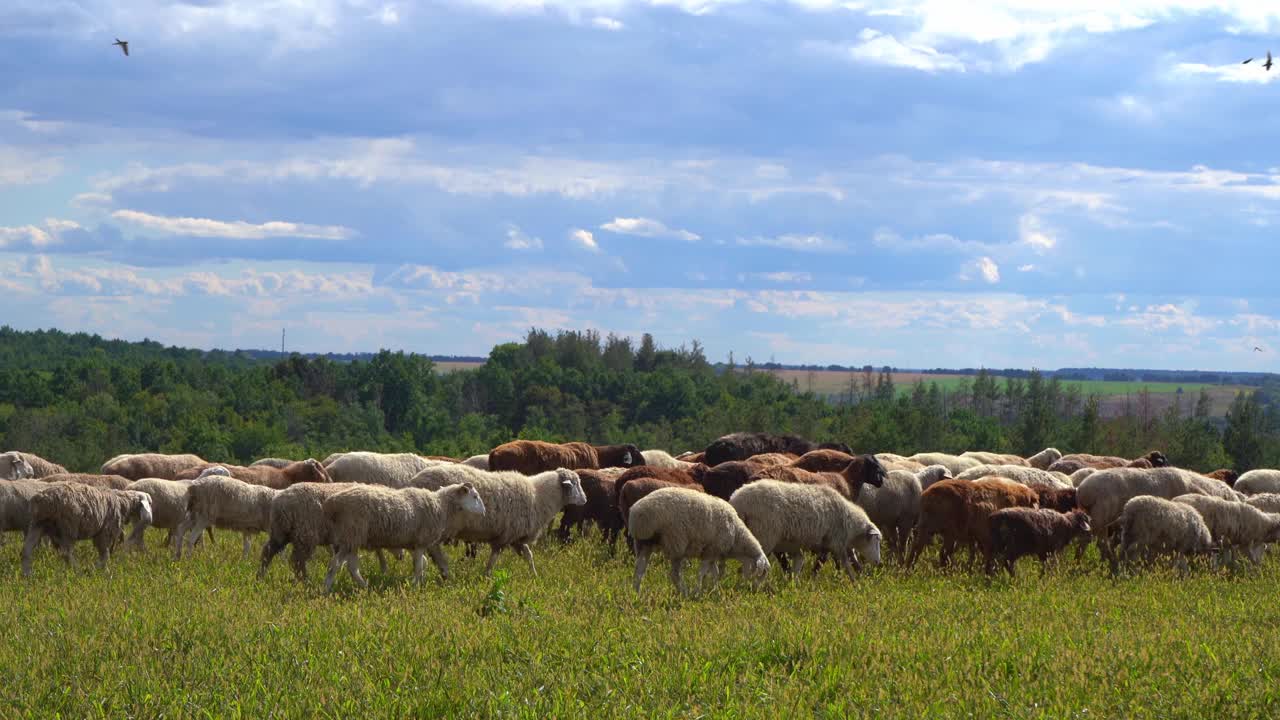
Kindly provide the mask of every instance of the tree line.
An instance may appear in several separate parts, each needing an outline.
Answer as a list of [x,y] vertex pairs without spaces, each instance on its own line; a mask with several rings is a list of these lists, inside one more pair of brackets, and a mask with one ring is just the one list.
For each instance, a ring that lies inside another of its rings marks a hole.
[[522,342],[496,345],[479,368],[440,373],[428,356],[383,350],[367,359],[344,362],[324,357],[257,358],[246,352],[204,351],[50,331],[23,332],[0,327],[0,448],[31,451],[80,471],[96,469],[103,460],[125,451],[193,452],[211,460],[245,463],[261,457],[323,457],[333,451],[356,449],[461,456],[484,452],[513,438],[634,444],[673,450],[700,449],[720,434],[742,430],[793,433],[820,440],[842,440],[860,451],[911,453],[928,450],[955,452],[974,449],[1031,454],[1051,444],[1063,451],[1131,456],[1161,448],[1176,465],[1202,470],[1280,466],[1280,384],[1268,380],[1257,392],[1239,393],[1225,419],[1211,417],[1209,395],[1155,414],[1144,409],[1142,398],[1118,417],[1102,418],[1098,399],[1032,370],[1021,377],[998,377],[984,370],[949,390],[922,380],[903,393],[892,381],[889,368],[864,368],[837,404],[782,381],[757,366],[712,365],[697,340],[677,348],[660,348],[648,333],[636,340],[593,332],[530,330]]

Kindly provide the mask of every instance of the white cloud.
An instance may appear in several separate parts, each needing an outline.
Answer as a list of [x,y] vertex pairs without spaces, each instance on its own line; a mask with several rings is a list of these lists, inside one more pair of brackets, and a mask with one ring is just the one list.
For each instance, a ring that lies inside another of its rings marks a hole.
[[584,249],[593,252],[600,252],[600,247],[591,232],[583,229],[572,229],[569,234],[570,238],[577,244]]
[[173,217],[159,216],[132,210],[119,210],[112,213],[114,219],[148,230],[182,236],[211,237],[244,240],[254,240],[275,237],[292,237],[327,240],[342,240],[354,237],[357,233],[352,229],[340,226],[321,226],[277,221],[255,224],[239,221],[228,222],[202,218]]
[[525,233],[517,226],[513,224],[507,227],[506,233],[507,239],[504,243],[504,247],[515,250],[540,250],[544,247],[541,239],[537,237],[531,237]]
[[702,236],[687,230],[670,228],[660,221],[648,218],[640,217],[629,218],[625,217],[618,217],[613,220],[601,225],[600,229],[619,234],[656,238],[669,238],[692,242],[700,240]]
[[1053,249],[1057,245],[1057,240],[1043,224],[1039,217],[1031,213],[1027,213],[1019,218],[1019,233],[1020,241],[1038,252],[1043,253]]
[[955,56],[939,52],[933,48],[920,44],[902,42],[890,35],[869,28],[863,30],[859,35],[860,43],[849,48],[848,55],[855,60],[876,64],[908,68],[927,72],[950,71],[965,72],[965,64]]
[[44,157],[25,150],[0,145],[0,187],[8,185],[27,185],[47,183],[60,175],[64,169],[61,159],[56,157]]
[[592,19],[592,23],[595,27],[610,31],[618,31],[624,28],[624,23],[614,18],[603,16],[598,16]]
[[828,253],[842,252],[847,248],[841,243],[823,235],[784,234],[770,237],[765,236],[741,237],[736,240],[738,245],[749,247],[772,247],[803,252]]
[[22,247],[41,248],[52,244],[54,240],[50,234],[44,230],[33,225],[16,227],[0,227],[0,249],[14,249]]
[[1018,272],[1031,272],[1036,270],[1036,266],[1033,264],[1024,264],[1017,267]]
[[1228,83],[1249,83],[1264,84],[1269,83],[1276,79],[1278,73],[1265,71],[1260,65],[1260,60],[1256,59],[1247,66],[1239,63],[1212,66],[1201,63],[1180,63],[1175,66],[1175,72],[1186,75],[1206,76],[1216,81]]
[[1000,273],[998,264],[991,257],[983,256],[964,264],[957,276],[961,281],[967,281],[979,278],[989,284],[997,284],[1000,280]]
[[744,282],[754,279],[777,284],[808,283],[812,281],[812,276],[809,272],[791,271],[779,271],[775,272],[749,273],[739,274],[739,280]]

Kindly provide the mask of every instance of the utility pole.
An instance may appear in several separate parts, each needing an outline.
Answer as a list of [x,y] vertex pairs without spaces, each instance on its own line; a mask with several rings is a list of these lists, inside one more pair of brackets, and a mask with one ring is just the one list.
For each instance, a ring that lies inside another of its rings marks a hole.
[[285,352],[285,336],[286,330],[282,327],[281,346],[281,354],[283,355]]

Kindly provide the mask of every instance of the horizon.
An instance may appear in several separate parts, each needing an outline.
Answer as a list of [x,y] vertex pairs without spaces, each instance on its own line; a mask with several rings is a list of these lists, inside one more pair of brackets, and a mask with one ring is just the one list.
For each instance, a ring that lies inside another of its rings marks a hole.
[[193,348],[273,348],[286,327],[289,349],[311,354],[372,352],[375,346],[425,354],[486,356],[494,344],[521,340],[527,328],[587,329],[639,338],[646,327],[665,348],[699,339],[711,360],[908,368],[1100,368],[1271,373],[1280,325],[1280,294],[1271,278],[1272,232],[1280,218],[1280,161],[1266,159],[1267,127],[1240,118],[1267,117],[1278,72],[1240,61],[1261,54],[1280,23],[1280,8],[1170,0],[1122,4],[1085,0],[1045,10],[1005,0],[965,9],[920,0],[774,3],[541,0],[535,3],[453,0],[427,6],[389,0],[179,3],[91,0],[75,7],[17,0],[0,9],[3,104],[0,108],[0,323],[27,330],[45,327]]

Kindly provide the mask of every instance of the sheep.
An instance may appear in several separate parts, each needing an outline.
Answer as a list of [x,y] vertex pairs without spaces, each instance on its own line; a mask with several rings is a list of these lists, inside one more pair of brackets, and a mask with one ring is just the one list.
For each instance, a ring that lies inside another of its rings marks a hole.
[[10,451],[0,455],[0,480],[7,481],[30,479],[35,477],[35,470],[31,463],[23,457],[22,453],[15,451]]
[[327,456],[321,463],[324,467],[328,468],[331,464],[343,456],[347,454],[346,452],[335,452]]
[[1077,489],[1073,487],[1063,487],[1033,484],[1028,486],[1037,493],[1039,500],[1039,506],[1043,509],[1052,509],[1061,513],[1067,513],[1077,508]]
[[972,563],[975,548],[982,550],[987,563],[992,562],[988,518],[992,512],[1007,507],[1037,507],[1038,495],[1029,488],[1000,478],[989,478],[975,481],[949,480],[936,483],[922,493],[919,516],[907,561],[908,568],[913,565],[925,547],[929,545],[934,535],[941,535],[943,542],[938,564],[941,568],[947,566],[956,545],[962,542],[970,547],[970,563]]
[[[301,482],[331,482],[329,472],[319,461],[310,459],[303,461],[293,462],[283,468],[264,465],[255,466],[213,465],[200,468],[191,468],[179,473],[176,480],[192,480],[204,476],[215,468],[222,468],[226,474],[248,484],[259,485],[276,489],[282,489]],[[219,471],[213,471],[217,474],[224,474]]]
[[[798,553],[806,551],[834,554],[852,583],[856,580],[851,560],[854,552],[874,565],[880,562],[881,532],[863,509],[854,504],[829,487],[817,485],[804,485],[768,480],[761,480],[742,487],[731,496],[730,503],[748,529],[758,542],[763,553]],[[791,571],[794,576],[800,572],[803,560],[792,565]]]
[[[17,451],[9,451],[0,456],[0,479],[22,479],[12,475],[7,475],[5,470],[6,464],[5,457],[11,458],[8,462],[10,467],[22,465],[13,458],[18,459],[30,467],[33,473],[25,477],[32,479],[39,479],[50,475],[65,474],[69,472],[65,467],[47,460],[35,454]],[[11,468],[10,473],[14,472]]]
[[728,461],[709,468],[703,475],[702,484],[708,493],[727,501],[734,491],[748,483],[754,475],[765,467],[748,460],[746,461]]
[[1086,467],[1077,470],[1069,475],[1069,480],[1073,487],[1078,487],[1082,483],[1084,479],[1097,472],[1098,468]]
[[[814,472],[839,472],[855,459],[853,455],[836,450],[826,449],[820,449],[806,453],[791,463],[793,467]],[[752,459],[758,461],[760,456]]]
[[30,499],[36,494],[49,488],[49,484],[27,479],[0,482],[0,544],[3,544],[5,532],[26,532],[30,524]]
[[837,473],[815,473],[788,466],[776,466],[762,468],[753,475],[750,481],[761,479],[772,479],[796,483],[828,485],[851,501],[856,500],[863,486],[868,485],[882,487],[886,474],[884,468],[873,455],[862,455],[854,458],[844,469]]
[[684,462],[695,463],[705,463],[705,452],[695,452],[687,451],[677,456],[676,459]]
[[1048,470],[1052,464],[1062,458],[1062,453],[1054,447],[1049,447],[1025,459],[1028,465],[1034,468],[1044,470]]
[[[153,478],[146,478],[131,482],[126,489],[145,493],[151,498],[152,516],[151,527],[169,530],[169,536],[166,541],[175,547],[179,540],[178,531],[186,517],[190,483]],[[144,546],[144,537],[136,527],[134,534],[129,537],[126,544],[139,548]]]
[[209,526],[243,533],[242,559],[250,555],[253,535],[270,531],[270,503],[281,490],[261,485],[249,484],[235,478],[212,476],[191,483],[188,492],[187,516],[178,531],[179,537],[174,554],[176,559],[181,559],[183,545],[186,544],[189,552],[194,548],[194,543]]
[[916,473],[899,470],[889,470],[881,487],[864,486],[857,497],[856,502],[880,530],[897,562],[902,563],[910,532],[917,522],[920,510],[920,498],[922,490],[921,474],[933,474],[933,468],[946,469],[941,466],[934,466]]
[[966,470],[976,467],[982,464],[977,460],[944,453],[919,453],[906,459],[920,463],[925,466],[940,465],[946,466],[953,476],[958,476]]
[[133,522],[135,535],[139,533],[152,521],[151,498],[143,492],[100,488],[76,483],[56,483],[30,497],[30,520],[22,553],[22,575],[27,578],[31,575],[32,555],[42,538],[48,536],[69,565],[75,567],[73,546],[76,541],[91,539],[99,553],[98,570],[105,569],[112,547],[122,535],[125,525]]
[[1272,493],[1260,493],[1248,497],[1243,501],[1267,513],[1280,513],[1280,494]]
[[599,529],[611,550],[615,548],[617,535],[623,526],[617,505],[615,484],[618,478],[623,472],[623,468],[608,468],[597,470],[586,469],[576,470],[587,502],[581,506],[572,505],[565,507],[558,530],[559,539],[563,542],[568,542],[573,528],[583,529],[586,522],[591,522]]
[[496,447],[489,454],[489,469],[495,471],[515,471],[530,475],[557,468],[576,469],[582,468],[593,469],[600,467],[599,458],[594,447],[586,443],[578,442],[558,444],[535,440],[516,440]]
[[[1163,467],[1169,464],[1167,458],[1161,451],[1151,451],[1141,457],[1133,460],[1115,456],[1101,456],[1082,453],[1064,455],[1049,466],[1047,470],[1062,472],[1069,475],[1084,467],[1092,467],[1100,470],[1121,467],[1142,467],[1144,462],[1151,464],[1147,467]],[[1095,529],[1099,523],[1094,522]]]
[[264,458],[255,461],[250,464],[249,467],[265,466],[282,469],[296,461],[282,458]]
[[1018,455],[997,453],[980,451],[966,451],[958,457],[973,459],[984,465],[1009,465],[1025,467],[1030,467],[1029,462],[1025,459]]
[[1223,468],[1205,474],[1206,477],[1222,481],[1229,486],[1233,487],[1240,477],[1239,473],[1232,469]]
[[[270,501],[268,541],[263,546],[258,574],[259,580],[265,576],[274,557],[289,545],[293,546],[290,562],[298,582],[307,583],[306,565],[317,546],[333,544],[331,528],[323,513],[323,501],[344,490],[365,486],[358,483],[298,483],[278,492]],[[382,572],[386,572],[387,566],[383,552],[380,548],[377,552]]]
[[[1145,549],[1151,554],[1165,552],[1181,555],[1177,564],[1185,570],[1187,557],[1210,553],[1213,549],[1212,536],[1201,514],[1189,505],[1150,495],[1140,495],[1127,500],[1114,523],[1120,546],[1118,554],[1111,559],[1112,572],[1118,572],[1121,561],[1127,561],[1136,550]],[[1092,521],[1096,532],[1097,518]]]
[[671,563],[671,581],[682,595],[688,594],[681,576],[686,558],[697,557],[701,559],[698,577],[699,589],[703,587],[708,576],[715,582],[720,575],[719,562],[726,558],[733,558],[741,562],[743,577],[754,580],[768,575],[770,564],[759,543],[731,505],[723,499],[681,488],[661,488],[639,500],[631,509],[627,526],[636,548],[634,586],[638,595],[652,550],[657,546]]
[[[491,551],[484,573],[490,574],[501,550],[511,546],[525,558],[533,575],[538,576],[530,546],[538,540],[554,518],[568,505],[584,505],[587,501],[578,475],[572,469],[560,468],[528,476],[512,471],[497,471],[478,476],[474,469],[460,466],[447,466],[436,469],[435,486],[466,482],[472,484],[483,500],[486,510],[483,515],[467,515],[460,518],[460,526],[455,537],[464,542],[489,544]],[[442,472],[448,469],[457,470],[453,475]],[[420,481],[418,487],[426,487]]]
[[323,501],[323,515],[331,530],[335,550],[325,581],[325,592],[331,592],[337,573],[345,564],[353,581],[365,589],[369,585],[359,571],[358,549],[410,549],[413,553],[415,582],[422,583],[426,554],[430,554],[445,580],[449,578],[448,564],[439,544],[451,538],[469,516],[483,517],[487,512],[487,508],[476,488],[466,482],[432,491],[413,487],[396,489],[369,485],[354,487],[331,496]]
[[1236,490],[1247,495],[1255,495],[1261,493],[1280,493],[1280,470],[1272,469],[1254,469],[1240,475],[1232,487]]
[[122,490],[127,490],[130,480],[118,475],[99,475],[83,473],[67,473],[46,476],[38,479],[42,483],[74,483],[109,489]]
[[892,453],[875,453],[876,458],[885,466],[886,470],[905,470],[911,472],[917,472],[927,466],[916,461],[910,460],[903,456]]
[[956,480],[974,480],[990,476],[1001,477],[1023,485],[1031,485],[1038,484],[1064,488],[1072,486],[1066,476],[1026,466],[1012,465],[980,465],[955,475]]
[[489,458],[488,454],[484,454],[480,455],[473,455],[462,461],[460,464],[482,470],[489,470]]
[[627,484],[636,480],[644,478],[651,478],[682,485],[702,485],[711,469],[700,463],[691,466],[688,470],[676,468],[668,468],[644,466],[628,469],[616,478],[614,489],[615,505],[620,498]]
[[1214,543],[1224,550],[1233,547],[1246,548],[1250,558],[1256,565],[1260,560],[1264,544],[1280,540],[1280,514],[1266,512],[1246,502],[1233,501],[1199,494],[1188,494],[1175,497],[1173,501],[1191,506],[1200,513],[1210,531]]
[[644,459],[644,465],[653,467],[686,468],[694,463],[687,462],[676,458],[665,451],[656,449],[642,451],[641,454]]
[[705,489],[697,484],[690,484],[678,483],[651,477],[642,477],[629,482],[617,492],[617,500],[618,514],[625,530],[630,512],[636,502],[657,490],[662,488],[673,487],[683,488],[694,492],[705,493]]
[[370,452],[350,452],[333,461],[326,469],[330,482],[357,483],[383,485],[389,487],[406,487],[414,476],[425,468],[441,464],[410,453],[386,454]]
[[1011,578],[1016,575],[1014,568],[1017,560],[1026,555],[1037,555],[1041,563],[1041,576],[1046,572],[1049,558],[1055,556],[1075,538],[1089,533],[1091,529],[1088,515],[1077,509],[1063,514],[1055,509],[1015,507],[997,510],[990,515],[989,522],[993,555],[1002,560]]
[[[597,468],[604,468],[617,467],[626,468],[647,465],[643,454],[636,445],[628,444],[620,444],[618,445],[597,445],[592,447],[597,457]],[[553,466],[546,470],[555,469]]]
[[133,481],[145,478],[176,479],[179,472],[188,468],[208,465],[207,461],[194,454],[178,454],[174,455],[153,453],[118,455],[102,465],[100,473],[104,475],[118,475]]
[[932,465],[925,467],[921,467],[915,470],[908,471],[916,476],[920,483],[923,490],[942,480],[953,479],[949,469],[942,465]]
[[836,449],[851,455],[853,451],[844,443],[824,443],[820,445],[794,435],[775,435],[767,433],[751,433],[743,432],[721,436],[706,447],[702,461],[709,466],[714,467],[724,462],[738,460],[745,460],[757,455],[768,453],[788,453],[799,456],[816,449]]

